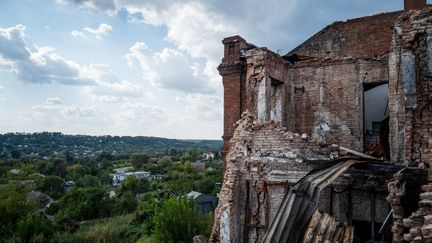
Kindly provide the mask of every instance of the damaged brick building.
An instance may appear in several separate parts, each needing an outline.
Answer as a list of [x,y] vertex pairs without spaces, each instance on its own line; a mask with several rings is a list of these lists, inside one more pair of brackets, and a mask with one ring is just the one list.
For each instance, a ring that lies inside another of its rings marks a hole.
[[249,43],[239,36],[224,38],[224,57],[218,69],[223,80],[224,90],[224,142],[225,174],[210,242],[288,242],[325,242],[381,242],[432,242],[432,186],[428,182],[432,175],[428,176],[432,155],[432,11],[425,0],[404,0],[405,10],[332,23],[284,56]]

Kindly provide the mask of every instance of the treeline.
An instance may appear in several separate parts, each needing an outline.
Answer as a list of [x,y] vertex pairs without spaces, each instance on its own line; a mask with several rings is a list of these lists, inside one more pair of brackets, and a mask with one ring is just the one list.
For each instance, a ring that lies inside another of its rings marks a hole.
[[184,140],[155,137],[135,136],[137,137],[125,136],[109,136],[67,135],[56,132],[44,132],[40,133],[12,133],[0,134],[0,158],[18,157],[16,155],[28,155],[30,154],[42,156],[49,156],[55,153],[60,154],[70,151],[75,156],[83,157],[96,156],[103,151],[108,151],[112,154],[117,155],[125,155],[139,151],[144,151],[151,155],[156,155],[162,153],[173,147],[182,150],[193,148],[200,149],[206,151],[218,151],[222,146],[222,140]]

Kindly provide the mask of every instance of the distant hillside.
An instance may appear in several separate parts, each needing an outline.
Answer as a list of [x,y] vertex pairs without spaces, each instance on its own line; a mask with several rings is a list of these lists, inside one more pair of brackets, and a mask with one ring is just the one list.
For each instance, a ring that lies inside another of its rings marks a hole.
[[41,133],[26,134],[24,133],[14,133],[0,134],[0,154],[4,157],[9,157],[12,151],[18,151],[23,155],[30,155],[49,156],[57,154],[63,154],[68,152],[76,156],[94,156],[104,151],[114,155],[130,154],[131,152],[144,151],[150,154],[164,153],[171,148],[179,150],[190,149],[194,148],[206,151],[219,151],[222,146],[222,140],[186,140],[139,136],[134,137],[128,136],[99,136],[77,135],[66,135],[61,133],[43,132]]

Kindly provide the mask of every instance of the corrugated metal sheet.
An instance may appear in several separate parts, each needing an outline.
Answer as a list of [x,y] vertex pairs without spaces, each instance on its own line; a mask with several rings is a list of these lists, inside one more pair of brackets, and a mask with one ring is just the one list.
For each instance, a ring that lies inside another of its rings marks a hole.
[[[292,187],[284,198],[268,230],[263,239],[263,243],[283,243],[287,242],[292,243],[302,242],[308,225],[317,208],[318,201],[321,190],[330,184],[348,169],[355,164],[365,163],[364,159],[352,159],[345,160],[343,158],[330,162],[321,168],[310,172]],[[352,242],[352,230],[350,235],[346,235],[344,229],[344,242]],[[317,243],[322,241],[313,241]]]

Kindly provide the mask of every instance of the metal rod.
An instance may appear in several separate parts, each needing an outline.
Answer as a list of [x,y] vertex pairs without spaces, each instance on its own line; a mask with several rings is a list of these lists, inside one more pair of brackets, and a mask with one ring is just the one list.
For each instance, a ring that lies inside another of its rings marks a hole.
[[375,193],[372,189],[371,196],[371,209],[370,213],[371,229],[371,238],[372,242],[375,242]]

